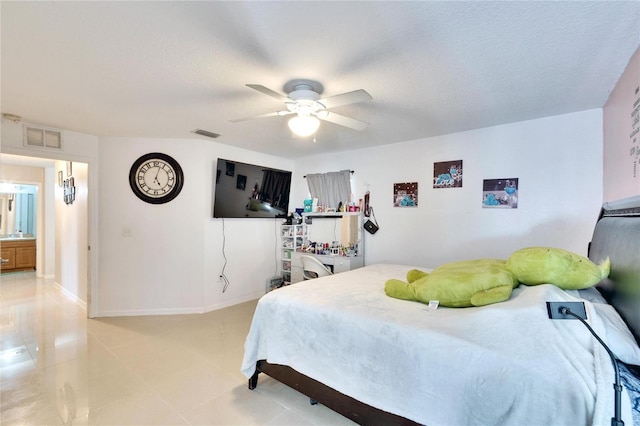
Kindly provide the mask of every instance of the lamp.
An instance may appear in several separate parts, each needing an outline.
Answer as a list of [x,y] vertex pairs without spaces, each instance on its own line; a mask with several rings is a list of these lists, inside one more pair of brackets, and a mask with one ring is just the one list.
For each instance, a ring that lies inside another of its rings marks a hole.
[[300,114],[288,120],[288,125],[292,132],[297,135],[304,137],[309,136],[317,131],[319,126],[320,122],[317,118],[309,115],[300,115]]

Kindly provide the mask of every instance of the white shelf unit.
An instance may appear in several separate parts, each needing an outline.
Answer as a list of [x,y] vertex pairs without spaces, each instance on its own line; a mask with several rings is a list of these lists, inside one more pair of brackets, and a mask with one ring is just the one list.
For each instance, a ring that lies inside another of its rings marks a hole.
[[296,251],[300,251],[303,246],[307,243],[307,232],[308,228],[302,224],[294,224],[290,225],[284,224],[281,227],[281,267],[284,284],[285,285],[291,284],[291,268],[293,255]]

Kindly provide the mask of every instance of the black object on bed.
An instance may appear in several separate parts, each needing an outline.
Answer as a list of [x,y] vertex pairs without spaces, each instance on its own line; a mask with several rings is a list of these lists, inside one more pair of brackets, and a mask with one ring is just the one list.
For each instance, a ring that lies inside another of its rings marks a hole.
[[[640,196],[603,204],[587,254],[591,260],[599,260],[608,256],[611,261],[611,271],[609,277],[598,284],[597,288],[604,297],[616,310],[627,324],[635,339],[640,345]],[[631,401],[634,424],[640,424],[640,367],[626,364],[619,362],[622,382],[626,388]]]
[[611,261],[611,271],[609,277],[597,285],[598,289],[612,306],[618,311],[628,325],[636,340],[640,343],[640,196],[603,204],[595,230],[589,247],[589,256],[591,260],[604,258],[608,256]]

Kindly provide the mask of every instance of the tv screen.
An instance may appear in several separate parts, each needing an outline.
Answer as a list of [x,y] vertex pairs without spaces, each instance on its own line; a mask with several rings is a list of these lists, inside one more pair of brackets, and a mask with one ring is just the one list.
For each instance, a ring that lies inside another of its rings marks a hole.
[[224,159],[218,159],[217,164],[214,199],[214,205],[213,214],[214,218],[266,218],[287,217],[288,209],[292,172],[281,170]]

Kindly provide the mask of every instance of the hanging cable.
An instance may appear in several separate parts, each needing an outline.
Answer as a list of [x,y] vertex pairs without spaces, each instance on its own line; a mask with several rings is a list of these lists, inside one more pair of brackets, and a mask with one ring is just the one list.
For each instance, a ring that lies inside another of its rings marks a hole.
[[621,415],[621,396],[623,387],[620,383],[620,376],[618,363],[618,359],[610,349],[596,333],[588,323],[580,316],[573,312],[567,307],[561,306],[558,311],[564,315],[569,315],[581,321],[595,338],[604,348],[610,357],[614,370],[614,415],[611,419],[611,426],[624,426],[624,422]]
[[222,248],[222,254],[224,259],[224,263],[222,269],[222,271],[219,277],[224,283],[223,289],[222,292],[225,293],[230,283],[228,279],[225,274],[225,270],[227,263],[227,259],[225,251],[226,240],[225,231],[225,227],[224,218],[222,218],[222,235],[223,239]]
[[274,244],[274,260],[275,266],[274,273],[274,277],[277,276],[278,270],[278,257],[279,253],[278,236],[278,219],[274,219],[274,235],[275,239]]

